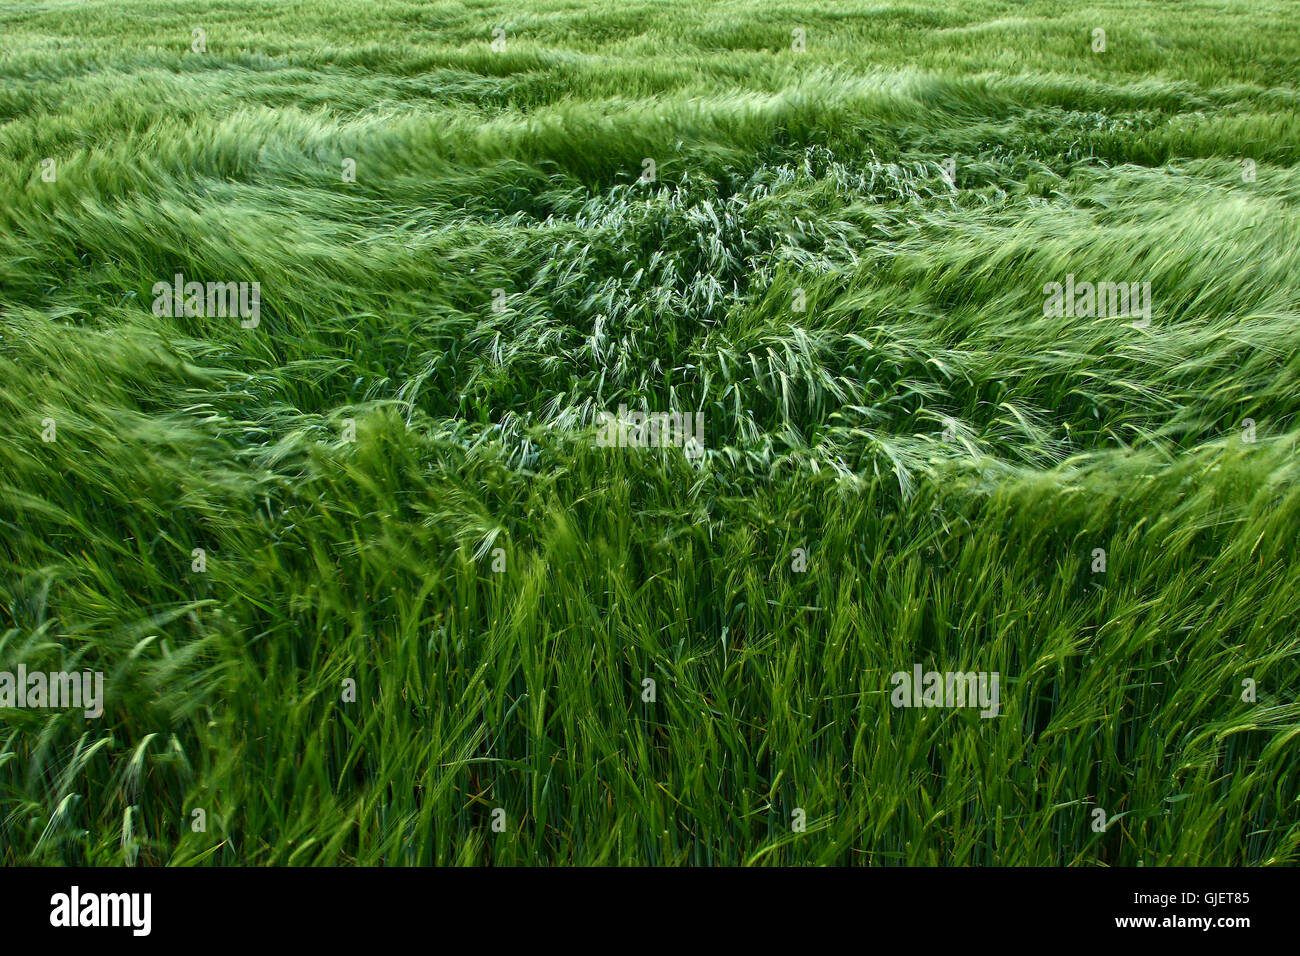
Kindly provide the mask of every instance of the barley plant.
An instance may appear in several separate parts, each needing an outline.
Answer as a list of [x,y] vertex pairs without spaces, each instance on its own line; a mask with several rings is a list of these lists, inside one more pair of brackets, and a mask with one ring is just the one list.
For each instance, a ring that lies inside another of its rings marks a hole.
[[[303,0],[3,2],[0,18],[0,672],[102,674],[102,715],[38,699],[0,678],[0,863],[128,865],[662,864],[667,865],[1268,865],[1300,862],[1300,267],[1300,18],[1290,0],[769,2]],[[914,671],[996,677],[997,711],[894,700],[893,674],[910,698]]]

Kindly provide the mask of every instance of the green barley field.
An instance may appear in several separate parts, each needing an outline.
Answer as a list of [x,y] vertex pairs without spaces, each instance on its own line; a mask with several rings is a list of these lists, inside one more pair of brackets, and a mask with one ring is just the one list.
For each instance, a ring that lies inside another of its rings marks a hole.
[[959,0],[364,2],[8,0],[0,4],[0,863],[50,865],[1279,865],[1300,862],[1300,6],[1289,0]]

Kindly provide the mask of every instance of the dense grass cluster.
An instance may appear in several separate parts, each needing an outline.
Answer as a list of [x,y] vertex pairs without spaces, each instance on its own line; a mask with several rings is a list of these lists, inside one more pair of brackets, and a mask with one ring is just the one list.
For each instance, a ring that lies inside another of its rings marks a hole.
[[[105,712],[0,709],[0,864],[816,863],[931,864],[1278,864],[1300,859],[1300,559],[1300,352],[1300,23],[1290,2],[1113,0],[1063,12],[1055,2],[403,2],[133,2],[0,3],[0,670],[96,670],[106,674]],[[1001,674],[1001,713],[891,707],[891,674],[914,668]],[[619,408],[703,413],[707,451],[599,447],[596,419]],[[261,321],[155,315],[153,287],[178,273],[199,281],[261,283]],[[1150,282],[1153,319],[1045,317],[1044,284],[1065,279]]]

